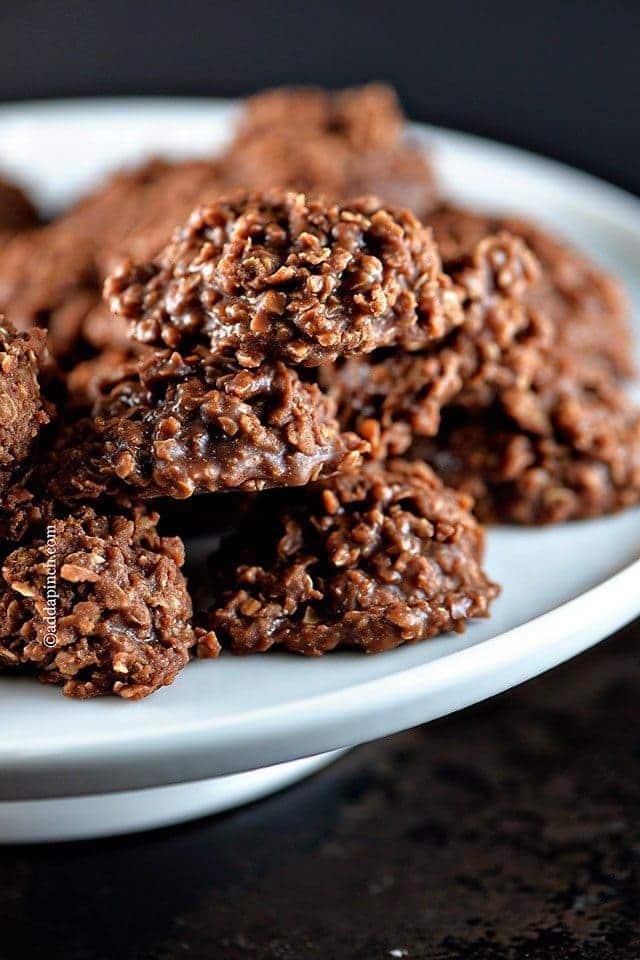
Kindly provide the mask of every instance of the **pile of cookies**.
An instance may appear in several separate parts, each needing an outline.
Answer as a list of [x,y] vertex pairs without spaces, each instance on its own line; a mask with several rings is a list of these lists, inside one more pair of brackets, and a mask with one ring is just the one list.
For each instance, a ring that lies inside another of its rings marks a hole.
[[[64,693],[81,698],[110,693],[136,700],[171,682],[190,659],[279,648],[313,656],[343,647],[374,653],[464,627],[471,618],[486,616],[499,590],[483,570],[483,522],[547,523],[606,513],[640,501],[640,414],[623,392],[630,357],[626,305],[616,283],[574,251],[527,223],[457,209],[442,202],[428,159],[409,139],[395,96],[385,87],[330,93],[314,90],[273,91],[248,100],[226,152],[209,160],[168,163],[159,159],[120,174],[51,223],[35,226],[32,206],[12,187],[0,191],[0,407],[5,413],[0,434],[0,668],[61,685]],[[181,535],[195,528],[220,542],[208,564],[186,583]]]

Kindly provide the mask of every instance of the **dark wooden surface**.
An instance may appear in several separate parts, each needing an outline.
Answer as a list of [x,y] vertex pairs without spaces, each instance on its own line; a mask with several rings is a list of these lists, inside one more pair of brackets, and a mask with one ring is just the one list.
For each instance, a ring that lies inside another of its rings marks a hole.
[[452,717],[356,750],[321,774],[284,793],[235,813],[152,834],[87,844],[0,850],[0,957],[58,960],[144,960],[148,958],[255,960],[424,958],[490,960],[636,960],[640,954],[640,624],[635,625],[592,651],[528,685]]

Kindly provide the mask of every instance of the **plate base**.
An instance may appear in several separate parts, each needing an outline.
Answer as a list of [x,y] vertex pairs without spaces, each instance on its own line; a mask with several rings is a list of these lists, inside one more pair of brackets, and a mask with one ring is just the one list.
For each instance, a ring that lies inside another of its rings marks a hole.
[[256,770],[200,781],[144,790],[88,796],[0,803],[0,844],[57,842],[100,838],[164,827],[228,810],[261,798],[286,787],[324,767],[338,758],[345,751],[339,750]]

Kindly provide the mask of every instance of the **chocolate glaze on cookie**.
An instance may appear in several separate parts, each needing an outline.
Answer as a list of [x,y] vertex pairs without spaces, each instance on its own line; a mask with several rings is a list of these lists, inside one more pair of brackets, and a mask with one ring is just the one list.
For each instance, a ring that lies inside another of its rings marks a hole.
[[[277,486],[299,486],[341,470],[356,469],[366,446],[357,436],[341,431],[335,417],[335,405],[315,384],[301,381],[296,371],[280,363],[265,363],[254,369],[239,368],[232,360],[216,360],[206,348],[200,347],[185,355],[166,350],[152,353],[135,365],[96,402],[92,416],[63,430],[52,456],[49,489],[56,498],[70,500],[93,497],[124,488],[140,498],[167,496],[182,499],[196,493],[225,491],[231,489],[256,490]],[[73,465],[72,469],[59,470],[64,463]]]
[[483,534],[470,512],[471,500],[444,488],[427,465],[395,460],[385,466],[370,463],[361,473],[341,476],[263,505],[257,499],[244,534],[225,544],[211,560],[215,601],[209,621],[220,643],[238,653],[261,652],[276,646],[314,657],[342,646],[373,653],[432,637],[449,630],[461,631],[469,618],[486,615],[497,590],[482,570]]

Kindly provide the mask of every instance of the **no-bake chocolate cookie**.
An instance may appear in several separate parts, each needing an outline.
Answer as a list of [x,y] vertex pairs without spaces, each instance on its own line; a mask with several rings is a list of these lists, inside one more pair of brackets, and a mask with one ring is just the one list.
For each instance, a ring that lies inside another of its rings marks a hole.
[[[44,682],[59,684],[66,695],[83,699],[111,693],[127,699],[137,700],[172,682],[189,657],[195,638],[191,623],[191,603],[180,568],[185,560],[181,540],[158,537],[155,526],[157,516],[137,512],[131,517],[98,515],[89,508],[80,508],[75,515],[50,522],[44,536],[24,543],[6,557],[2,566],[3,583],[0,592],[0,668],[37,673]],[[210,639],[207,645],[213,654],[216,646]]]
[[48,377],[49,360],[46,349],[44,331],[34,330],[18,334],[5,319],[0,324],[0,545],[18,542],[32,526],[42,519],[42,500],[37,494],[37,485],[33,479],[45,444],[45,429],[55,416],[54,406],[44,394],[42,380]]
[[475,511],[481,521],[538,524],[566,521],[610,513],[640,502],[640,411],[612,379],[596,368],[589,377],[584,369],[577,380],[575,368],[564,369],[560,366],[541,389],[522,391],[513,390],[503,396],[501,403],[481,416],[458,409],[445,412],[438,436],[415,447],[416,455],[428,458],[446,483],[471,494],[476,500]]
[[275,486],[299,486],[340,470],[356,469],[366,445],[355,435],[342,432],[335,418],[335,404],[314,384],[301,381],[296,371],[279,362],[265,363],[254,369],[239,368],[232,360],[215,359],[205,347],[199,347],[184,355],[168,350],[150,353],[96,401],[92,417],[63,429],[57,450],[52,454],[50,492],[59,499],[70,500],[95,497],[124,487],[140,498],[167,496],[182,499],[196,493],[225,491],[231,489],[258,490]]
[[372,86],[332,93],[311,88],[273,90],[247,99],[236,136],[222,160],[227,185],[256,190],[283,187],[339,201],[347,201],[366,194],[377,195],[385,204],[410,209],[419,217],[433,209],[437,199],[437,184],[424,150],[413,144],[404,134],[405,121],[394,92],[385,86]]
[[131,322],[133,335],[143,344],[176,347],[198,343],[207,345],[214,354],[232,353],[243,366],[256,366],[267,357],[312,367],[346,355],[366,353],[393,343],[414,350],[439,339],[463,320],[459,300],[448,277],[442,275],[438,253],[430,233],[408,212],[391,213],[372,198],[348,207],[274,189],[264,194],[239,193],[197,209],[157,258],[141,266],[126,265],[107,280],[104,293],[114,314]]
[[36,225],[39,221],[39,217],[31,201],[23,190],[4,178],[0,176],[0,248],[13,235]]
[[452,278],[461,299],[464,315],[462,324],[430,349],[411,353],[395,350],[378,351],[367,357],[352,358],[321,368],[317,374],[323,387],[337,400],[340,420],[344,428],[355,430],[368,440],[375,456],[396,455],[405,452],[416,437],[431,436],[437,432],[443,407],[453,402],[473,408],[489,406],[500,392],[514,386],[522,390],[532,382],[540,367],[546,363],[552,332],[548,319],[539,311],[527,306],[523,296],[540,275],[537,261],[521,239],[502,232],[480,240],[472,252],[457,262]]
[[[359,473],[342,476],[268,502],[257,499],[245,530],[212,557],[214,603],[209,622],[220,643],[238,653],[260,652],[276,646],[313,657],[342,646],[375,653],[452,630],[460,631],[472,617],[485,616],[498,590],[482,570],[483,533],[470,512],[471,500],[444,488],[426,464],[391,461],[387,467],[372,463]],[[206,643],[199,652],[206,656]]]
[[91,348],[122,347],[127,335],[101,307],[102,283],[107,273],[122,256],[150,257],[165,243],[174,227],[179,224],[195,205],[219,193],[218,167],[214,162],[194,161],[175,163],[154,160],[115,176],[49,225],[17,235],[0,253],[0,308],[19,330],[36,325],[48,328],[51,353],[66,366],[85,357]]
[[17,469],[28,457],[33,443],[43,427],[50,421],[52,408],[42,395],[40,381],[40,372],[45,350],[45,337],[43,332],[35,330],[25,333],[16,333],[9,323],[0,319],[0,492],[4,490]]
[[334,135],[343,139],[359,150],[384,149],[396,146],[402,136],[405,120],[397,97],[392,88],[381,84],[370,84],[360,87],[331,92],[313,86],[270,89],[249,97],[244,101],[234,143],[245,144],[262,134],[296,132],[300,140],[316,133]]
[[343,429],[355,431],[368,442],[371,455],[377,459],[403,454],[417,437],[432,436],[438,430],[442,408],[458,394],[462,387],[460,354],[446,346],[438,349],[410,354],[399,351],[377,351],[368,358],[356,357],[318,368],[318,379],[324,390],[336,401],[339,420]]
[[484,236],[503,229],[523,238],[543,267],[538,280],[526,293],[527,304],[547,315],[556,328],[558,348],[569,350],[577,359],[581,356],[600,361],[617,375],[626,376],[633,372],[631,332],[627,317],[628,309],[625,297],[615,280],[565,243],[534,225],[519,218],[490,216],[451,206],[445,206],[427,216],[433,228],[446,271],[454,270],[461,258],[465,257]]

